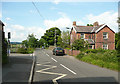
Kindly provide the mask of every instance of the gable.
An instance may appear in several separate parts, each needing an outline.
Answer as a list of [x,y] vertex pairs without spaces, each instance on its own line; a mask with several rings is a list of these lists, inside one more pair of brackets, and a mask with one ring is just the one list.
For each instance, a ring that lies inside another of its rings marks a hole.
[[106,25],[104,25],[102,26],[94,32],[97,33],[101,31],[102,30],[107,27],[111,32],[115,33],[113,30]]

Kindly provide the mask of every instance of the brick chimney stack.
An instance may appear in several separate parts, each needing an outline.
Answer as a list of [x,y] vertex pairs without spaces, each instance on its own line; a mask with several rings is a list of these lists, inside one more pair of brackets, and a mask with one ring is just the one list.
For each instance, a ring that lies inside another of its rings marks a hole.
[[99,23],[97,21],[93,23],[93,27],[95,27],[99,26]]
[[76,26],[76,21],[73,21],[73,26]]

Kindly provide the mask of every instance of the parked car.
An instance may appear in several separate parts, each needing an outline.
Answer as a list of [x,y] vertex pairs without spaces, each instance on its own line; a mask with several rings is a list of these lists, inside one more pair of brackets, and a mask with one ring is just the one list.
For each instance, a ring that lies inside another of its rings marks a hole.
[[53,49],[53,55],[64,55],[65,53],[63,48],[57,47]]

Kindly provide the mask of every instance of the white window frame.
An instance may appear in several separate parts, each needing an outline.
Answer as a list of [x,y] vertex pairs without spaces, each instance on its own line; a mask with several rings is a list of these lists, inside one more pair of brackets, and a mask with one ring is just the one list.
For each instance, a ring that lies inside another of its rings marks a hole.
[[[83,33],[81,33],[80,35],[81,39],[84,39],[85,38],[85,34]],[[82,35],[83,34],[83,38],[81,37]]]
[[[103,32],[103,39],[108,39],[108,32]],[[105,34],[107,35],[104,35]],[[104,38],[105,37],[107,38]]]
[[92,46],[92,48],[88,47],[90,48],[88,49],[93,49],[93,46],[94,45],[90,45],[88,46]]
[[[108,49],[108,44],[103,44],[103,49]],[[104,45],[105,45],[105,46],[104,47]]]

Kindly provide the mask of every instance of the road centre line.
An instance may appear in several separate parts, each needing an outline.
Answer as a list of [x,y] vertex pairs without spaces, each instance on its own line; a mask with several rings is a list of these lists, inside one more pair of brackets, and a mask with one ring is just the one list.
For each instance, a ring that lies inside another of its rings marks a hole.
[[51,57],[51,59],[55,61],[56,62],[58,61],[56,60],[55,59]]
[[76,73],[68,68],[62,64],[60,64],[60,65],[69,71],[74,74],[76,74]]

